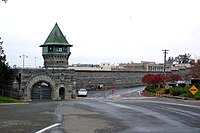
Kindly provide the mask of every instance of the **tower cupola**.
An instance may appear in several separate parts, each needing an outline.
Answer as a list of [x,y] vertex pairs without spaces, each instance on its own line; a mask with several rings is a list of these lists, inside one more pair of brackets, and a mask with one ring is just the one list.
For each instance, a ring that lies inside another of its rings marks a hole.
[[44,61],[44,67],[49,68],[66,68],[68,65],[68,60],[71,53],[70,51],[70,47],[74,46],[72,45],[70,45],[63,34],[58,26],[58,24],[56,23],[46,40],[43,45],[40,45],[41,48],[42,46],[42,54]]

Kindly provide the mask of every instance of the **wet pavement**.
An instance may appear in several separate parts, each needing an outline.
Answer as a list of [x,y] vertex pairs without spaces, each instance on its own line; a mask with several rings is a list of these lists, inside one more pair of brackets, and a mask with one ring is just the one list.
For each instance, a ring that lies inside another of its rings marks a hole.
[[82,97],[75,100],[61,101],[38,102],[25,105],[0,105],[0,132],[32,133],[41,131],[43,129],[54,124],[59,124],[43,132],[45,133],[135,133],[133,132],[142,133],[178,133],[176,132],[187,133],[189,132],[196,133],[200,132],[200,102],[189,100],[175,99],[167,98],[145,97],[141,96],[140,93],[145,87],[134,87],[136,88],[116,89],[114,94],[112,94],[111,90],[97,91],[89,91],[88,97]]

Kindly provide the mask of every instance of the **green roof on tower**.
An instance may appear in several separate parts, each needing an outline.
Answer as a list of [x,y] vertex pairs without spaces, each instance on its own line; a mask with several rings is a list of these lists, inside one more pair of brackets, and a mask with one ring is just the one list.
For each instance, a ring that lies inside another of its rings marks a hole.
[[43,45],[40,45],[40,47],[44,47],[48,45],[67,45],[71,47],[72,46],[74,45],[70,45],[63,34],[59,27],[57,23],[56,23],[49,35]]

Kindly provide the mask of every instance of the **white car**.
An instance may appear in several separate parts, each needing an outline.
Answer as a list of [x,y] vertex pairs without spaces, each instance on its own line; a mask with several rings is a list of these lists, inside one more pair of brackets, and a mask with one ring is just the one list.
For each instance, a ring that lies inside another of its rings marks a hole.
[[87,94],[87,90],[83,88],[81,89],[79,89],[78,92],[78,96],[85,96],[86,98]]

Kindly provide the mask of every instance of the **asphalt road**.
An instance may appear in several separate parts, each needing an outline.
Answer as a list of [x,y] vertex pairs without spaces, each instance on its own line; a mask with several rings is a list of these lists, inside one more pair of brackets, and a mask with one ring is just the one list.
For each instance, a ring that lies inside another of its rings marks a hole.
[[0,132],[7,133],[31,133],[38,132],[47,127],[55,124],[59,124],[43,132],[48,133],[136,133],[142,133],[146,132],[155,133],[200,133],[200,102],[187,100],[163,98],[149,97],[142,97],[139,92],[145,87],[134,87],[136,88],[124,89],[117,89],[114,94],[115,98],[114,100],[112,96],[111,90],[99,91],[90,91],[87,97],[77,98],[76,100],[60,101],[46,101],[20,105],[0,105]]

